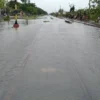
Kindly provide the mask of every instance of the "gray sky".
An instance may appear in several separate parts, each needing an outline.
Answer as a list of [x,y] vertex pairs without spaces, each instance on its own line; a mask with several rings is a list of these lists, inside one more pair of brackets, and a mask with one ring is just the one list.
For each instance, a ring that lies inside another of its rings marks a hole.
[[63,8],[65,11],[69,11],[69,2],[71,4],[75,4],[76,9],[83,8],[89,7],[88,6],[88,4],[89,0],[31,0],[31,2],[35,2],[37,6],[47,11],[48,13],[58,11],[58,9],[60,8],[60,4],[62,9]]

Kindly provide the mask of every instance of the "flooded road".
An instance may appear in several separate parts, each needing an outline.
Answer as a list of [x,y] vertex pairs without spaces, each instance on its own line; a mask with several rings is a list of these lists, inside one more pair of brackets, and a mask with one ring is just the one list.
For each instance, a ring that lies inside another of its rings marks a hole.
[[[100,29],[95,27],[88,26],[78,23],[69,24],[65,23],[63,19],[61,19],[55,18],[51,19],[47,16],[48,17],[43,17],[36,20],[30,21],[28,25],[26,25],[24,20],[19,20],[20,25],[19,29],[16,30],[12,28],[13,22],[13,21],[10,22],[8,27],[8,23],[0,23],[0,100],[100,100]],[[48,22],[43,22],[46,21]]]

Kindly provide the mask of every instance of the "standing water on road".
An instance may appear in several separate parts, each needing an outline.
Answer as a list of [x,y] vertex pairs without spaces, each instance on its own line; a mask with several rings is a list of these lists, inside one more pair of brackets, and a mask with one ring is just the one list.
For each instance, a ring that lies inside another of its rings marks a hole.
[[95,27],[87,26],[83,24],[74,22],[70,24],[65,23],[63,19],[61,19],[54,17],[51,20],[50,16],[46,16],[47,20],[49,20],[49,23],[45,23],[42,21],[45,21],[44,17],[42,17],[32,21],[31,22],[30,20],[28,25],[25,24],[25,20],[19,20],[20,27],[16,30],[13,27],[12,29],[13,21],[10,21],[9,24],[5,22],[0,23],[0,100],[100,100],[100,29]]

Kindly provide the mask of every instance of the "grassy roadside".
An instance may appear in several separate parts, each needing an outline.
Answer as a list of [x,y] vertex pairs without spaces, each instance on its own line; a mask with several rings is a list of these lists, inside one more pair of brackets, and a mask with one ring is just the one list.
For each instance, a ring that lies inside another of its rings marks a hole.
[[[38,16],[24,16],[22,17],[18,16],[18,19],[23,19],[30,20],[37,19]],[[15,16],[9,16],[11,17],[7,16],[6,17],[0,18],[0,21],[10,21],[11,19],[15,19]]]
[[34,15],[36,16],[24,16],[23,19],[30,20],[37,19],[38,16]]

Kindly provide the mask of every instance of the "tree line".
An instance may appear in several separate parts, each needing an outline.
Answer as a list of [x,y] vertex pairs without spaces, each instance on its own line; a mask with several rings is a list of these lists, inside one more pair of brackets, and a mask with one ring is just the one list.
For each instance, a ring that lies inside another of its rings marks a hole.
[[100,0],[89,0],[89,7],[88,8],[80,9],[76,10],[75,7],[75,5],[74,4],[69,6],[70,8],[69,12],[64,13],[60,11],[64,11],[65,10],[60,10],[57,12],[50,13],[52,14],[50,15],[59,16],[57,17],[62,16],[74,19],[84,20],[88,21],[86,20],[92,20],[96,22],[98,22],[100,19]]
[[[30,1],[28,0],[29,1],[25,0],[22,0],[22,3],[13,1],[10,1],[6,3],[6,8],[5,6],[6,9],[6,13],[12,15],[14,15],[16,13],[15,8],[15,2],[17,5],[17,9],[18,7],[17,13],[21,12],[21,11],[25,13],[27,15],[40,15],[44,14],[43,15],[48,13],[42,9],[38,7],[37,7],[35,3],[30,3]],[[4,8],[4,3],[5,1],[4,0],[0,0],[0,8]],[[5,14],[5,9],[3,10],[2,10]],[[2,1],[2,2],[1,3],[1,1]]]

